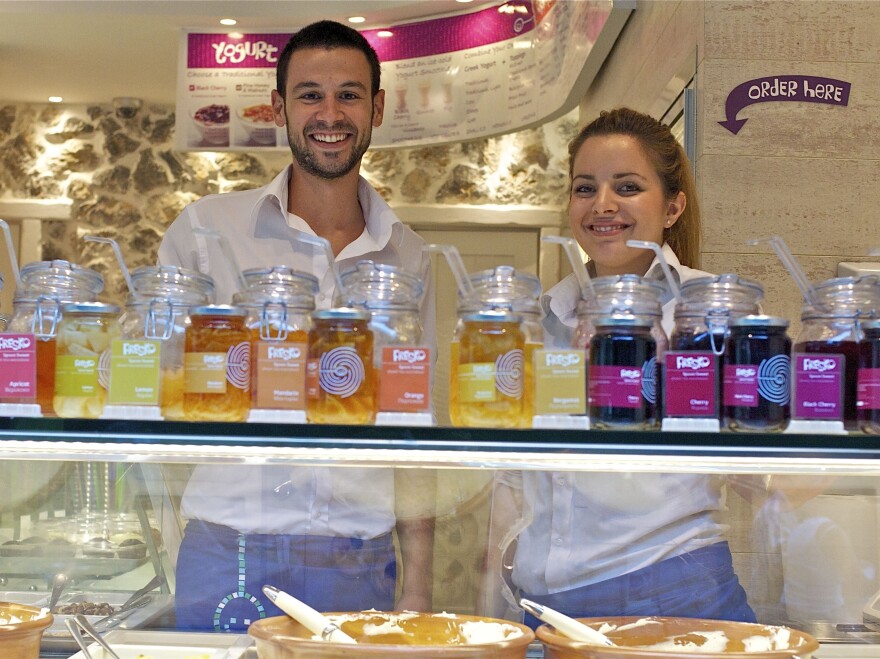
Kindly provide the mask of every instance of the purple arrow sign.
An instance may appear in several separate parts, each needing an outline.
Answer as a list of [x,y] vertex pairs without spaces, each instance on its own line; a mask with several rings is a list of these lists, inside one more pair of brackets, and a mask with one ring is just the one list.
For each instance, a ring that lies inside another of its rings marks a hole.
[[850,93],[851,83],[830,78],[798,75],[783,75],[754,79],[740,84],[729,93],[726,102],[726,120],[717,123],[736,135],[748,119],[737,120],[736,116],[739,111],[752,104],[767,102],[792,101],[818,103],[847,106]]

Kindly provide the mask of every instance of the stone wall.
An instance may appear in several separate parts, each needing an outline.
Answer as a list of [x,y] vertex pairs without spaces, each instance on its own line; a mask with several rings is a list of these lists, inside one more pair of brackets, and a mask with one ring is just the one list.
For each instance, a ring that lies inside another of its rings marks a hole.
[[[83,242],[83,235],[94,234],[117,240],[130,268],[154,263],[161,235],[185,205],[204,195],[256,187],[270,181],[290,160],[289,151],[246,153],[179,152],[174,147],[174,107],[165,106],[146,107],[133,119],[118,119],[109,105],[73,106],[33,105],[8,105],[0,108],[0,200],[71,200],[71,221],[46,221],[43,226],[42,259],[64,258],[100,271],[107,278],[107,299],[119,302],[124,298],[124,282],[107,245]],[[370,152],[364,160],[363,174],[377,187],[390,204],[489,204],[558,207],[564,203],[567,173],[566,144],[577,129],[576,112],[545,126],[501,137],[442,146]]]

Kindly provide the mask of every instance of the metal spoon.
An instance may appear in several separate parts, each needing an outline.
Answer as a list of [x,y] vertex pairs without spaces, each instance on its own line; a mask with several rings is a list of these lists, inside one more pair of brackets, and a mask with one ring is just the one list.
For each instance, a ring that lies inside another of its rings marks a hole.
[[49,610],[51,613],[55,609],[63,590],[67,583],[67,577],[63,573],[59,573],[54,576],[51,594],[48,605]]
[[166,578],[162,575],[156,575],[143,587],[134,592],[120,607],[120,611],[128,609],[132,603],[138,600],[147,593],[162,585],[166,582]]

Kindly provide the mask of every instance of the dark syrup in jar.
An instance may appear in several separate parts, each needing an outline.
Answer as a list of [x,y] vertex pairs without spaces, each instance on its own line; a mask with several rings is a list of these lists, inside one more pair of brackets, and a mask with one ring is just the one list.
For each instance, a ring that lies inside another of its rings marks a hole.
[[[857,397],[857,380],[856,376],[859,362],[859,344],[854,341],[824,341],[818,340],[798,343],[793,347],[793,356],[798,353],[819,354],[836,354],[843,355],[844,371],[841,375],[843,419],[845,430],[858,430]],[[792,415],[796,417],[796,412],[793,408]],[[792,401],[793,405],[797,401]]]
[[880,434],[880,320],[864,328],[864,337],[859,346],[860,350],[859,367],[857,382],[857,409],[860,428],[865,432],[876,434]]

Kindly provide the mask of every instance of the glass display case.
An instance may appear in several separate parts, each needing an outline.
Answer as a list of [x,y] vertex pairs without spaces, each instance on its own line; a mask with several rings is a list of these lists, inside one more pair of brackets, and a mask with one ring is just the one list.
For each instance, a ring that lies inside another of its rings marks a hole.
[[[426,590],[431,611],[514,618],[511,570],[517,533],[529,522],[527,500],[514,517],[501,515],[496,494],[505,474],[540,474],[569,479],[589,492],[594,515],[636,519],[650,495],[662,500],[666,479],[688,475],[704,477],[718,485],[721,505],[717,513],[733,556],[734,569],[760,622],[791,625],[812,633],[824,643],[818,657],[880,656],[879,604],[880,444],[871,436],[470,429],[251,424],[208,424],[136,421],[4,418],[0,420],[0,581],[3,600],[45,603],[55,575],[64,572],[69,580],[59,602],[104,601],[117,608],[154,578],[146,603],[110,622],[112,628],[162,631],[198,627],[180,623],[184,579],[181,546],[192,518],[204,516],[206,527],[236,520],[251,533],[283,533],[282,526],[333,528],[332,516],[342,519],[340,534],[367,541],[385,524],[398,561],[386,601],[405,602],[407,581]],[[266,613],[258,595],[242,587],[225,598],[226,613],[239,625]],[[76,649],[60,630],[44,639],[44,656],[70,656]],[[400,534],[407,526],[430,540],[414,555]],[[239,631],[219,610],[202,631]],[[329,566],[346,559],[320,550]],[[574,505],[586,505],[587,495],[575,493]],[[403,560],[409,550],[419,575]],[[234,608],[249,602],[256,608],[249,612]],[[211,568],[196,578],[208,583]],[[304,510],[299,518],[287,509]]]

